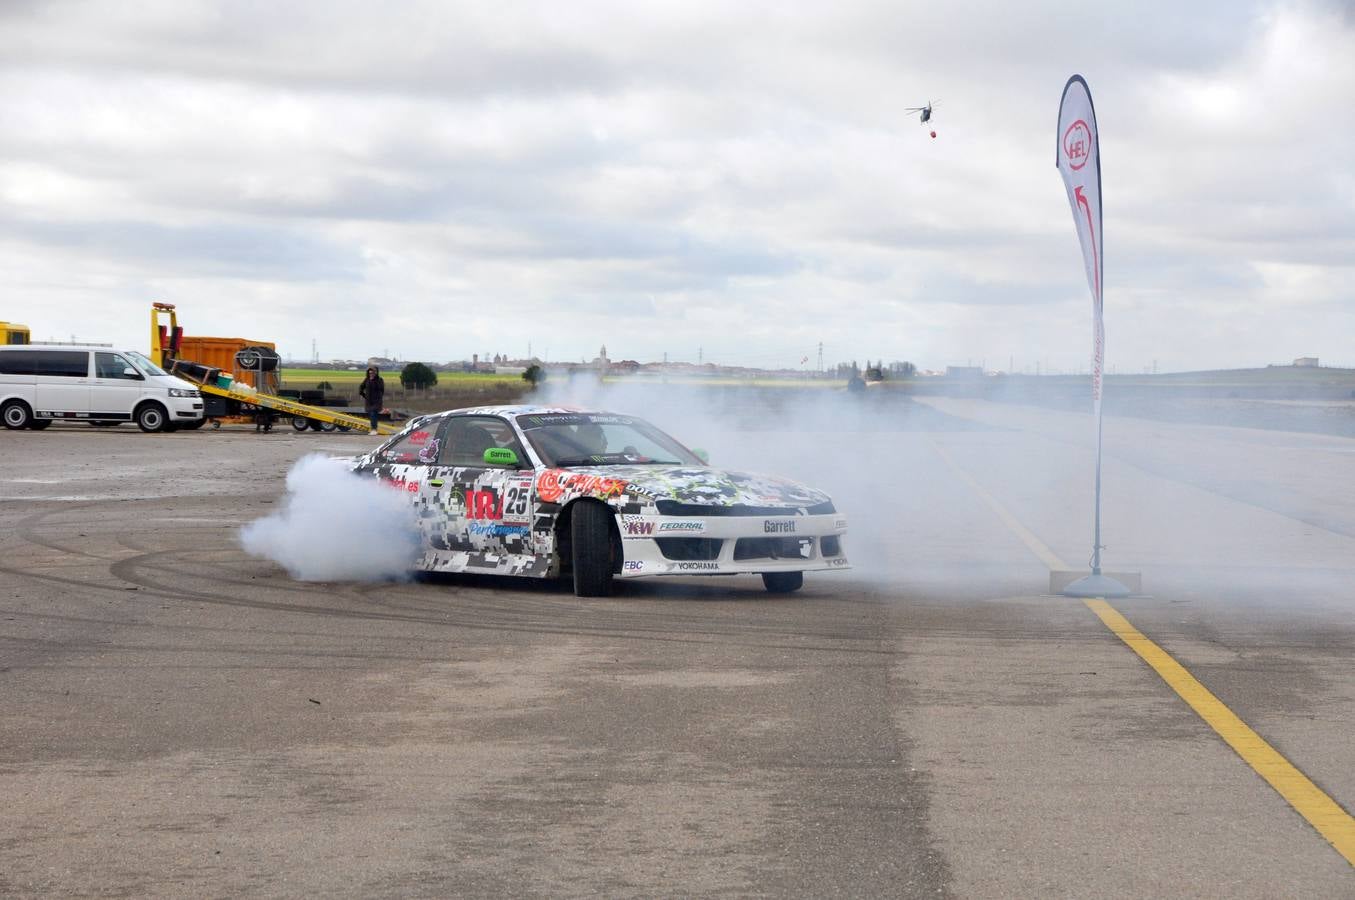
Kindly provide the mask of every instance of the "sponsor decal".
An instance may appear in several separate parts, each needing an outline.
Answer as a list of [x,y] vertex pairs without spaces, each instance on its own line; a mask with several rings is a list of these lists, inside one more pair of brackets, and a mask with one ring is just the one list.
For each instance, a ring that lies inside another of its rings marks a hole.
[[654,521],[635,520],[623,521],[623,530],[627,536],[648,536],[654,533],[655,525]]
[[677,533],[690,534],[703,533],[706,528],[705,523],[700,521],[667,521],[659,523],[658,530],[661,533]]
[[795,533],[796,529],[796,522],[789,520],[766,520],[764,523],[764,533],[772,534],[791,533]]
[[382,482],[397,490],[412,493],[417,493],[419,489],[418,481],[410,481],[402,477],[386,478],[381,479]]
[[498,523],[472,522],[469,526],[469,532],[473,535],[484,535],[497,537],[516,536],[525,535],[528,530],[528,525],[514,525]]
[[848,563],[844,557],[834,557],[826,560],[827,564],[835,567],[846,566]]
[[642,570],[644,566],[644,562],[640,560],[626,560],[623,565],[623,569],[626,571],[638,571]]
[[571,413],[559,413],[555,414],[536,414],[518,417],[516,421],[524,429],[530,429],[548,426],[590,424],[632,424],[634,420],[630,417],[613,415],[594,415]]
[[623,493],[627,485],[626,481],[617,479],[571,472],[558,469],[547,469],[539,475],[536,483],[537,495],[543,502],[552,503],[557,502],[567,494],[592,496],[602,500],[617,496]]
[[436,438],[434,438],[418,451],[418,461],[425,463],[432,463],[437,460],[440,441]]
[[465,491],[466,514],[469,519],[481,519],[498,520],[502,519],[503,507],[497,493],[491,489],[479,489]]
[[443,496],[443,508],[449,517],[454,518],[461,518],[465,516],[466,508],[464,500],[461,493],[455,490],[447,491]]
[[429,441],[432,433],[425,430],[419,430],[411,433],[408,437],[409,442],[416,444],[423,444]]
[[712,561],[704,562],[681,562],[676,565],[679,571],[706,571],[719,569],[719,563]]

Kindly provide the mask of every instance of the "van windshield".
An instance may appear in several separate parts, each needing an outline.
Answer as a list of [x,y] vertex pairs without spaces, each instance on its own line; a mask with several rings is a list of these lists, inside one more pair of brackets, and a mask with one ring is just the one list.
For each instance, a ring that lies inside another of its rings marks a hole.
[[163,376],[169,374],[156,365],[147,357],[135,351],[126,351],[123,355],[131,361],[144,374],[150,376]]

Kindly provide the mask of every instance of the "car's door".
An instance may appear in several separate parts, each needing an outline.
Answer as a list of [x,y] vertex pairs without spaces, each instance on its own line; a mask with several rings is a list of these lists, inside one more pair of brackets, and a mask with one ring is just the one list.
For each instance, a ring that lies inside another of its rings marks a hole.
[[91,417],[129,421],[144,390],[145,379],[129,361],[115,352],[97,351],[95,355],[95,373],[90,392]]
[[[506,420],[495,416],[469,415],[447,417],[439,437],[437,460],[426,480],[425,505],[445,510],[447,529],[444,538],[447,548],[468,552],[465,569],[494,572],[515,571],[521,568],[522,558],[530,555],[533,473],[514,433]],[[504,462],[485,461],[487,450],[498,451]]]
[[438,423],[432,421],[429,428],[415,428],[378,452],[372,462],[364,467],[384,483],[401,492],[416,509],[418,526],[422,534],[425,547],[429,546],[431,534],[437,533],[440,528],[437,512],[426,508],[423,502],[425,486],[432,464],[436,459],[438,445],[437,436]]

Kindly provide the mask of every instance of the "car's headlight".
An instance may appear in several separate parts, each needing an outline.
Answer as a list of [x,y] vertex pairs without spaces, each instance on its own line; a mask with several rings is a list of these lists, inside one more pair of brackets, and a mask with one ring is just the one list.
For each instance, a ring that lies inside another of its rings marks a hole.
[[200,392],[195,389],[186,389],[168,388],[168,394],[170,397],[183,398],[195,398],[200,396]]

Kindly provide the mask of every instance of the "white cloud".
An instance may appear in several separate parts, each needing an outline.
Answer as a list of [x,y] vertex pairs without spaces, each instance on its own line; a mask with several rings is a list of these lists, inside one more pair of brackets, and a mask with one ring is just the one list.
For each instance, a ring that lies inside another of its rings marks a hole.
[[[825,359],[908,358],[927,368],[971,361],[1086,367],[1090,302],[1053,152],[1058,93],[1073,70],[1086,74],[1098,103],[1105,177],[1108,361],[1124,370],[1258,365],[1310,354],[1352,365],[1351,269],[1355,230],[1351,104],[1355,97],[1355,40],[1348,8],[1310,3],[1109,6],[977,3],[704,4],[176,3],[9,3],[0,16],[0,271],[5,271],[6,319],[28,322],[37,334],[141,345],[149,300],[175,301],[190,332],[270,339],[301,356],[316,338],[324,355],[361,357],[386,350],[437,361],[490,350],[590,358],[604,341],[614,357],[707,359],[793,365],[824,341]],[[937,140],[901,110],[935,98]]]

